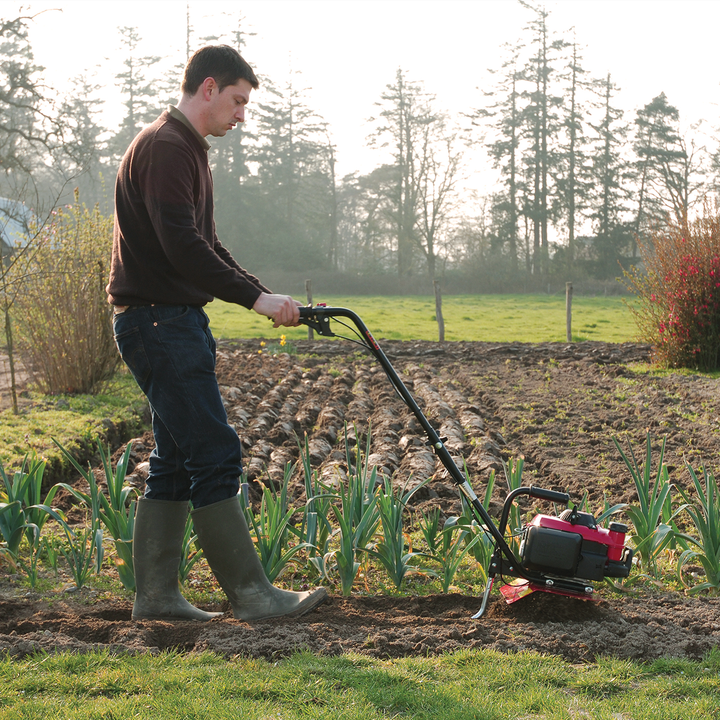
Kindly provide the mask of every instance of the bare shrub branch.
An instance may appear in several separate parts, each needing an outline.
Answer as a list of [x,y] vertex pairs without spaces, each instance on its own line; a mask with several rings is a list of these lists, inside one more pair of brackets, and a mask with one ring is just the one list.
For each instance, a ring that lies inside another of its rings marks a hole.
[[23,290],[16,302],[19,312],[18,345],[31,377],[44,393],[96,393],[117,368],[119,358],[112,335],[111,314],[105,291],[112,240],[112,217],[102,215],[97,206],[91,210],[81,204],[76,191],[74,204],[58,211],[45,230],[45,241],[35,255],[23,283]]

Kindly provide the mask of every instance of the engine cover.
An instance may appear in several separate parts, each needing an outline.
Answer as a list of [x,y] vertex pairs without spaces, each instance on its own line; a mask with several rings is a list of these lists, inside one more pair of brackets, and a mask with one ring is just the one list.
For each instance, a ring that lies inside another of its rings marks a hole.
[[571,577],[575,576],[578,565],[581,559],[581,552],[583,539],[580,534],[556,529],[546,528],[534,525],[526,527],[520,549],[520,554],[523,566],[528,570],[548,572],[551,568],[553,572]]
[[563,577],[579,578],[591,581],[598,581],[606,577],[628,577],[633,553],[624,546],[627,527],[619,523],[612,523],[608,529],[597,526],[592,515],[567,511],[561,517],[536,515],[524,530],[520,551],[520,559],[525,570],[552,574]]

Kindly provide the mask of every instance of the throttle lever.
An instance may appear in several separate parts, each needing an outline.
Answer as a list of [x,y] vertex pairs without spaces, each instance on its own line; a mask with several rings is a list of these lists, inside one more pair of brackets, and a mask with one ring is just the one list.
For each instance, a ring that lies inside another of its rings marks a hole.
[[299,318],[299,322],[310,327],[320,335],[328,337],[335,337],[335,333],[330,328],[330,318],[323,313],[316,310],[321,310],[325,307],[319,304],[316,309],[311,306],[299,307],[300,314]]

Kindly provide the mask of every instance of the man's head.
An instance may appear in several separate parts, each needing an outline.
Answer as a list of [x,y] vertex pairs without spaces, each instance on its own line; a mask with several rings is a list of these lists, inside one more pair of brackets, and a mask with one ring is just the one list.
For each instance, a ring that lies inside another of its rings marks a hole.
[[259,82],[254,72],[250,66],[234,48],[225,45],[207,46],[195,52],[187,64],[181,88],[183,93],[189,96],[194,96],[206,78],[214,78],[220,92],[229,85],[233,85],[242,79],[248,82],[253,89],[259,88]]
[[205,137],[209,135],[221,137],[245,119],[245,107],[249,101],[251,91],[258,88],[259,82],[253,70],[237,51],[227,45],[204,47],[196,52],[190,59],[187,65],[182,86],[183,95],[177,106],[199,133]]

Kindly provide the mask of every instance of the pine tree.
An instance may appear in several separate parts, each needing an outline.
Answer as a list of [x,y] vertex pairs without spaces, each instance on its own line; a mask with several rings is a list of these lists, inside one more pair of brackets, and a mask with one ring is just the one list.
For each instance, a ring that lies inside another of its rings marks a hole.
[[661,93],[637,112],[635,121],[636,133],[634,148],[637,158],[635,165],[638,182],[637,207],[634,230],[636,235],[644,235],[650,230],[652,225],[664,222],[663,193],[668,189],[667,182],[687,160],[687,155],[682,147],[678,130],[679,112],[677,108],[669,104],[665,93]]
[[626,223],[622,221],[622,214],[626,211],[625,203],[627,192],[624,188],[624,182],[628,174],[627,162],[624,157],[625,142],[627,135],[627,129],[623,122],[623,112],[612,104],[617,89],[610,74],[603,80],[595,84],[602,101],[602,113],[600,122],[594,128],[597,134],[597,142],[594,155],[593,170],[594,187],[592,216],[595,231],[594,248],[598,264],[597,273],[600,277],[617,275],[619,270],[617,263],[628,244],[632,234]]
[[517,274],[519,248],[518,225],[525,189],[522,180],[520,150],[523,122],[520,94],[521,75],[518,69],[519,46],[511,46],[509,59],[502,65],[498,85],[487,95],[495,101],[487,108],[474,111],[474,124],[480,124],[485,119],[490,119],[490,137],[485,139],[490,156],[493,160],[494,167],[500,171],[500,181],[503,191],[495,194],[496,212],[499,216],[497,231],[500,247],[496,246],[495,251],[505,250],[509,259],[510,270],[513,275]]
[[123,65],[126,69],[116,75],[124,101],[125,113],[119,129],[109,144],[109,152],[118,160],[140,130],[155,119],[163,109],[163,102],[166,98],[160,96],[163,91],[167,92],[166,86],[149,73],[160,61],[160,56],[138,56],[138,50],[141,39],[136,27],[123,27],[119,29],[124,56]]
[[33,51],[28,35],[28,24],[33,17],[23,16],[12,19],[0,21],[0,98],[0,170],[3,194],[14,196],[33,185],[35,179],[32,174],[42,165],[49,152],[58,145],[58,128],[52,117],[52,108],[48,89],[42,85],[40,75],[44,68],[36,65]]
[[104,130],[96,121],[103,102],[97,98],[98,86],[90,84],[87,77],[82,76],[74,79],[72,84],[75,91],[61,100],[58,109],[58,121],[61,128],[62,147],[55,155],[53,181],[57,183],[66,183],[69,190],[73,191],[79,187],[80,193],[90,204],[100,202],[105,212],[112,212],[112,202],[108,194],[111,189],[103,185],[105,176],[112,177],[113,173],[102,160],[106,155],[105,143],[101,140]]
[[566,261],[566,270],[573,271],[577,252],[577,229],[582,224],[589,206],[592,183],[591,172],[591,157],[589,149],[589,140],[586,133],[587,115],[592,106],[587,99],[587,92],[591,84],[585,79],[587,72],[582,66],[582,60],[577,42],[573,42],[569,47],[571,51],[565,73],[566,87],[561,121],[563,133],[558,151],[560,171],[557,183],[558,199],[567,230],[567,247],[564,254]]
[[385,163],[362,177],[356,174],[343,178],[338,194],[339,217],[338,228],[338,266],[341,271],[352,274],[382,274],[398,270],[395,250],[396,212],[394,199],[397,186],[397,166]]
[[531,219],[533,242],[532,260],[533,274],[544,283],[549,274],[549,229],[552,218],[551,195],[556,190],[551,185],[551,178],[557,171],[553,140],[557,136],[558,122],[557,109],[562,99],[551,92],[551,77],[554,70],[552,64],[558,51],[566,45],[563,40],[551,40],[547,22],[549,14],[545,9],[520,2],[536,14],[529,27],[533,35],[534,54],[524,68],[523,74],[525,82],[530,88],[523,93],[526,99],[524,110],[526,131],[531,147],[524,156],[527,181],[530,189],[525,214]]
[[242,217],[240,232],[228,245],[260,267],[267,265],[271,257],[273,266],[289,270],[323,266],[327,263],[332,237],[332,179],[326,125],[303,101],[304,91],[298,91],[291,81],[280,91],[270,80],[263,80],[263,95],[268,99],[253,106],[253,120],[257,130],[256,142],[248,146],[246,161],[253,172],[242,181],[242,195],[247,214]]

